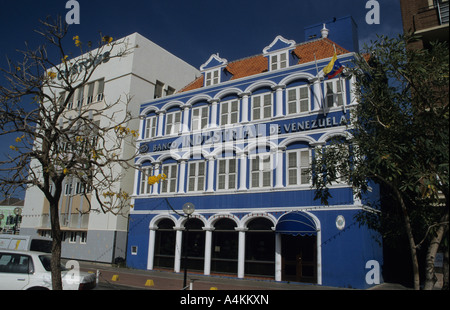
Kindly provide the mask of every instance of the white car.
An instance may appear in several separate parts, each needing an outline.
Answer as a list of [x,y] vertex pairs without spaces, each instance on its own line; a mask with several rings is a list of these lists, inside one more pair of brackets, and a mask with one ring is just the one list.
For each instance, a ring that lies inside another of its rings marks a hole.
[[[22,290],[45,289],[52,289],[51,272],[50,270],[51,254],[41,252],[8,250],[0,250],[0,290]],[[61,274],[64,290],[82,290],[91,289],[96,286],[96,278],[95,274],[87,273],[72,269],[67,269],[63,265]]]

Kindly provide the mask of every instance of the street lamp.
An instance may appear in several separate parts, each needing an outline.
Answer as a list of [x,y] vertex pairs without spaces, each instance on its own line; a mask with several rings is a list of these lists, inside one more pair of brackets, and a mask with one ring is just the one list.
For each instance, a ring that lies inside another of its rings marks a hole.
[[15,235],[18,227],[19,216],[20,216],[22,212],[22,208],[18,207],[16,207],[13,212],[14,212],[15,216],[15,224],[13,229],[14,233]]
[[0,233],[2,229],[1,223],[4,218],[4,214],[2,213],[0,213]]
[[187,285],[187,273],[188,253],[187,249],[188,243],[189,229],[187,225],[190,215],[195,211],[195,207],[194,204],[188,202],[183,205],[182,209],[185,214],[187,218],[185,226],[186,235],[185,237],[183,249],[185,254],[184,257],[184,274],[183,289],[186,289]]

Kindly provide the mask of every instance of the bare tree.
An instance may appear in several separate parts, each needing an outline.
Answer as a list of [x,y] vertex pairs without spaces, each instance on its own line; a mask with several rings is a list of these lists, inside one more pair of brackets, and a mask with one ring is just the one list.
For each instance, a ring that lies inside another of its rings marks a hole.
[[[22,61],[18,62],[8,60],[9,67],[1,69],[7,83],[0,87],[0,136],[13,135],[15,142],[5,160],[0,161],[0,189],[5,193],[11,193],[18,188],[38,187],[50,204],[51,231],[53,239],[51,268],[53,289],[62,289],[61,272],[61,234],[58,207],[63,190],[63,181],[68,178],[76,178],[80,180],[83,188],[82,193],[91,206],[90,201],[95,198],[101,206],[99,212],[119,214],[129,202],[129,195],[117,187],[117,182],[122,176],[119,168],[132,168],[132,157],[126,159],[123,150],[126,143],[132,143],[133,138],[137,137],[137,133],[127,127],[132,117],[126,108],[131,98],[118,98],[113,103],[104,98],[88,104],[77,103],[74,99],[74,93],[88,84],[98,66],[115,58],[125,57],[132,51],[125,41],[113,41],[111,37],[100,35],[100,42],[98,48],[92,49],[92,43],[83,43],[78,36],[67,38],[68,27],[59,16],[56,20],[40,21],[43,29],[35,31],[43,37],[43,44],[36,49],[27,48],[20,52]],[[79,48],[82,55],[74,58],[66,53],[66,42]],[[86,46],[90,51],[86,52],[82,50]]]

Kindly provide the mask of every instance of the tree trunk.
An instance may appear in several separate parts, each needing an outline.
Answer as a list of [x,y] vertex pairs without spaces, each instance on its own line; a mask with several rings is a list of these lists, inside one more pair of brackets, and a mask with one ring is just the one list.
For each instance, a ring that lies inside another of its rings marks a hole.
[[407,210],[407,208],[401,194],[395,187],[394,190],[400,203],[405,223],[406,231],[410,246],[410,253],[412,262],[413,272],[413,282],[415,291],[420,289],[420,283],[419,266],[417,254],[416,246],[412,230],[410,219]]
[[50,208],[51,218],[51,222],[52,240],[53,238],[52,246],[51,265],[52,287],[53,290],[62,290],[61,269],[61,231],[60,227],[58,207],[58,202],[54,203],[51,203]]
[[436,232],[433,236],[427,251],[426,262],[426,268],[425,281],[424,290],[433,290],[434,286],[437,281],[437,278],[435,274],[435,270],[434,266],[436,254],[438,250],[443,237],[446,230],[447,222],[448,222],[449,214],[447,213],[441,218],[441,224]]
[[[444,248],[443,271],[443,283],[442,290],[449,290],[449,252],[448,245]],[[448,234],[448,230],[447,228],[447,232]]]

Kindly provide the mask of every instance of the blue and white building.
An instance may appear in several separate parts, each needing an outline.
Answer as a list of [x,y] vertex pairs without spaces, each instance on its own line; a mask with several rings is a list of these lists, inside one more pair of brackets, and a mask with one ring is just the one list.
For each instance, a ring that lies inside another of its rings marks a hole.
[[[130,214],[127,255],[127,266],[135,268],[152,270],[161,268],[179,272],[184,268],[184,248],[188,251],[188,269],[207,275],[224,274],[242,278],[259,276],[279,281],[307,282],[327,286],[366,288],[378,281],[372,281],[382,263],[382,249],[376,233],[356,222],[355,215],[365,207],[344,180],[332,186],[330,203],[326,205],[315,199],[308,170],[318,147],[324,147],[331,138],[336,136],[349,137],[348,128],[352,107],[358,104],[353,94],[354,80],[351,76],[324,79],[322,71],[336,51],[340,63],[348,67],[356,53],[332,41],[332,31],[354,31],[353,27],[339,27],[339,19],[335,24],[320,26],[321,36],[300,44],[278,36],[258,55],[231,62],[214,53],[200,68],[201,76],[176,94],[141,105],[139,149],[133,194],[134,204]],[[182,207],[187,202],[195,204],[195,212],[188,218],[183,214]],[[167,178],[159,183],[148,185],[148,176],[165,174]],[[379,191],[375,186],[371,194],[376,198]],[[185,228],[189,229],[188,237],[183,241]],[[365,267],[368,261],[376,262],[369,267]]]

